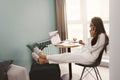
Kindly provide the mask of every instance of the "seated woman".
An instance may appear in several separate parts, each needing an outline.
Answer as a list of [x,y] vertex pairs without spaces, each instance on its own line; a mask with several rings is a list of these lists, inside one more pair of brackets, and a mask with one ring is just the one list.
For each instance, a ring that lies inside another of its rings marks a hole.
[[[95,17],[91,19],[90,28],[90,32],[91,38],[89,39],[87,44],[83,43],[83,41],[81,40],[78,42],[83,45],[83,48],[78,51],[80,52],[71,52],[69,55],[68,53],[51,55],[46,55],[41,53],[40,52],[38,61],[40,64],[51,63],[57,63],[55,64],[59,63],[57,64],[62,63],[75,63],[86,64],[90,64],[94,62],[98,56],[101,50],[103,49],[104,45],[108,45],[109,41],[109,39],[104,28],[103,22],[101,18],[97,17]],[[104,50],[106,51],[107,49],[105,46]]]

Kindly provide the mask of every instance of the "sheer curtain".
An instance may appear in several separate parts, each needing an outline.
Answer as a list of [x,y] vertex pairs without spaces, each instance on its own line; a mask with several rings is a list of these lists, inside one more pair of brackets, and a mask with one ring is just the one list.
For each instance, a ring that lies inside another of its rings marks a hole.
[[66,7],[65,9],[66,5],[66,2],[65,4],[66,0],[56,0],[56,9],[57,23],[57,29],[60,35],[61,39],[62,40],[66,40],[68,37],[67,27],[66,18]]

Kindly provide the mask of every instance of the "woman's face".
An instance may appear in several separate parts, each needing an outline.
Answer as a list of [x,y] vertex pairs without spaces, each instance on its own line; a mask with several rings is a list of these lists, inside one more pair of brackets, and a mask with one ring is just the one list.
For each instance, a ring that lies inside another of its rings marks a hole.
[[95,35],[95,27],[93,23],[91,21],[90,26],[90,33],[91,37],[94,37]]

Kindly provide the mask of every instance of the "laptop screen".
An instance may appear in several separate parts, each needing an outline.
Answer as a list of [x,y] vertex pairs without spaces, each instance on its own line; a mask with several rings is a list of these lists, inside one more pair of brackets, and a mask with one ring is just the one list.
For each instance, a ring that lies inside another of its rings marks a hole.
[[61,41],[58,31],[51,31],[53,32],[49,32],[50,40],[51,38],[51,43],[55,45],[61,42]]

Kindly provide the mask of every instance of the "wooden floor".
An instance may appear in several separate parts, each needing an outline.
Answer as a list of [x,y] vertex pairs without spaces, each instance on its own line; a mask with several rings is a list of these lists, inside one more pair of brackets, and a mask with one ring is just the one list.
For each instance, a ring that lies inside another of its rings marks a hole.
[[[102,80],[109,80],[109,68],[107,67],[98,67],[100,74],[102,78]],[[80,77],[82,70],[83,67],[73,64],[72,65],[72,73],[77,75],[77,77]],[[60,64],[61,74],[62,77],[64,74],[68,74],[69,73],[68,68],[68,64]],[[86,80],[96,80],[92,77],[90,76],[92,75],[89,75],[85,78],[83,79]],[[93,72],[91,73],[94,75],[95,75]]]

